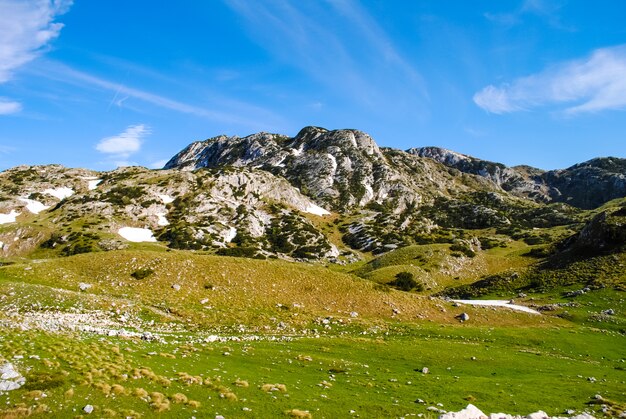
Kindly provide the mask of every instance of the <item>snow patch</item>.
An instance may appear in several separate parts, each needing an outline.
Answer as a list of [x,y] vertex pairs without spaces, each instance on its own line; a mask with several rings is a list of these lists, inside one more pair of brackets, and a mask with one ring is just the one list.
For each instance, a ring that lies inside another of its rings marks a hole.
[[96,186],[102,182],[102,179],[95,179],[93,180],[88,180],[88,190],[94,190],[98,187]]
[[156,214],[158,218],[157,223],[160,226],[165,226],[169,225],[169,222],[166,217],[167,214],[165,213],[158,213]]
[[42,211],[51,208],[38,201],[25,198],[19,198],[19,200],[25,203],[26,203],[26,207],[30,212],[34,214],[38,214]]
[[321,216],[328,215],[330,215],[330,212],[321,207],[314,204],[309,204],[304,210],[305,212]]
[[173,202],[174,200],[174,198],[168,195],[159,195],[159,197],[162,201],[164,204],[168,204]]
[[53,196],[60,200],[62,200],[71,196],[75,193],[74,190],[68,187],[59,187],[61,188],[52,189],[48,189],[44,190],[44,194],[48,194]]
[[513,304],[507,300],[451,300],[454,302],[464,304],[480,306],[486,306],[505,307],[514,310],[521,311],[533,314],[540,314],[539,312],[528,307],[520,305]]
[[144,228],[123,227],[118,230],[118,234],[128,241],[135,242],[155,242],[157,241],[150,229]]
[[229,229],[225,234],[223,237],[224,237],[224,242],[229,243],[236,237],[237,233],[237,229],[233,227],[229,227]]
[[16,217],[20,215],[21,214],[17,212],[14,210],[10,210],[12,211],[8,214],[0,214],[0,224],[4,224],[11,223],[16,221]]

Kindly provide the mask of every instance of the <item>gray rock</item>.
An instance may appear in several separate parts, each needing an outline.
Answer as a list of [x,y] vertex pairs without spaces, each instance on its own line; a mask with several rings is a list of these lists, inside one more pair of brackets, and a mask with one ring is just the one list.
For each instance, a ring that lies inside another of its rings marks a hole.
[[469,320],[470,318],[470,316],[466,313],[464,312],[459,315],[454,318],[456,318],[460,320],[461,322],[465,322]]
[[17,371],[12,363],[6,363],[0,366],[0,391],[10,391],[15,390],[19,388],[24,385],[26,381],[24,377]]
[[92,284],[85,283],[81,282],[80,284],[79,282],[79,287],[80,291],[85,291],[91,288],[92,288]]

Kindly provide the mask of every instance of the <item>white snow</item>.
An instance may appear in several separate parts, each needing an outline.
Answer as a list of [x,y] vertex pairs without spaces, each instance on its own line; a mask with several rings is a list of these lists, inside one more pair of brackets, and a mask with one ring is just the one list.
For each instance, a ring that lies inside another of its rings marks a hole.
[[0,214],[0,224],[5,224],[9,223],[14,222],[16,221],[16,217],[20,215],[21,214],[17,212],[14,210],[10,210],[12,211],[8,214]]
[[173,202],[174,200],[174,198],[168,195],[159,195],[159,197],[162,201],[164,204],[168,204]]
[[233,227],[229,227],[229,229],[224,236],[224,242],[229,243],[236,237],[237,233],[237,229],[236,229]]
[[74,190],[68,187],[59,187],[61,188],[52,189],[48,189],[44,190],[43,194],[48,194],[53,196],[60,200],[62,200],[71,196],[75,193]]
[[26,207],[30,212],[34,214],[38,214],[42,211],[51,208],[38,201],[25,198],[19,198],[22,202],[26,203]]
[[144,228],[123,227],[118,230],[118,234],[128,241],[135,242],[156,242],[156,238],[154,237],[153,233],[150,229]]
[[537,311],[532,309],[525,306],[520,305],[512,304],[507,300],[451,300],[458,303],[471,305],[482,306],[486,306],[505,307],[514,310],[521,311],[533,314],[541,314]]
[[321,207],[314,204],[309,204],[304,210],[305,212],[321,216],[330,214],[330,212]]
[[102,182],[102,179],[100,179],[94,176],[85,176],[80,178],[88,181],[88,190],[95,190],[98,184]]
[[158,220],[157,223],[160,226],[165,226],[169,225],[169,222],[166,217],[167,214],[165,213],[157,213]]
[[95,179],[91,180],[88,180],[88,190],[94,190],[96,189],[98,184],[102,182],[102,179]]

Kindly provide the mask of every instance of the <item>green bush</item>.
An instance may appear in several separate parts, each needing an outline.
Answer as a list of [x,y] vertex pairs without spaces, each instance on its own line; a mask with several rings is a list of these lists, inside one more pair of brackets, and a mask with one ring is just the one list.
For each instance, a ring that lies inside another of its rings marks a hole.
[[154,274],[154,270],[149,268],[140,268],[129,275],[135,279],[140,280],[144,279]]
[[414,275],[410,272],[405,272],[407,271],[398,273],[395,277],[395,280],[388,284],[392,286],[403,291],[410,291],[414,289],[418,291],[423,291],[424,288],[422,284],[414,280]]

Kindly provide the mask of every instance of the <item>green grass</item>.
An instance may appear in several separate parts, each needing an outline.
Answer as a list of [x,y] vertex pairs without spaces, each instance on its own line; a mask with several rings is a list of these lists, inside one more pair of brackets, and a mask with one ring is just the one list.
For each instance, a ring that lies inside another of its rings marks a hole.
[[[14,362],[27,378],[27,386],[0,397],[5,414],[21,404],[34,410],[46,404],[50,417],[65,417],[73,415],[88,403],[95,406],[97,416],[106,416],[105,408],[131,417],[133,411],[149,417],[157,413],[158,406],[152,405],[149,397],[134,395],[140,388],[149,393],[158,392],[170,399],[169,406],[163,413],[170,417],[208,417],[219,414],[229,417],[279,417],[291,409],[307,410],[315,417],[347,417],[352,409],[362,417],[398,417],[413,413],[427,413],[426,407],[441,403],[446,410],[460,410],[470,400],[486,412],[504,411],[521,415],[541,409],[555,416],[567,409],[584,410],[590,408],[585,404],[597,393],[605,398],[625,402],[623,337],[615,334],[557,328],[527,329],[421,326],[395,327],[390,335],[298,339],[290,342],[171,343],[163,344],[132,340],[51,335],[34,332],[7,331],[0,340],[0,349],[5,358],[25,357]],[[200,402],[199,406],[173,402],[174,394],[183,394],[187,399]],[[287,391],[263,391],[262,386],[283,384]],[[30,393],[37,390],[45,391],[46,397],[35,401]],[[116,384],[122,387],[117,395],[112,388]],[[429,368],[429,374],[421,374],[423,367]],[[71,398],[65,394],[70,389],[74,389]],[[425,404],[414,403],[418,399],[424,400]]]

